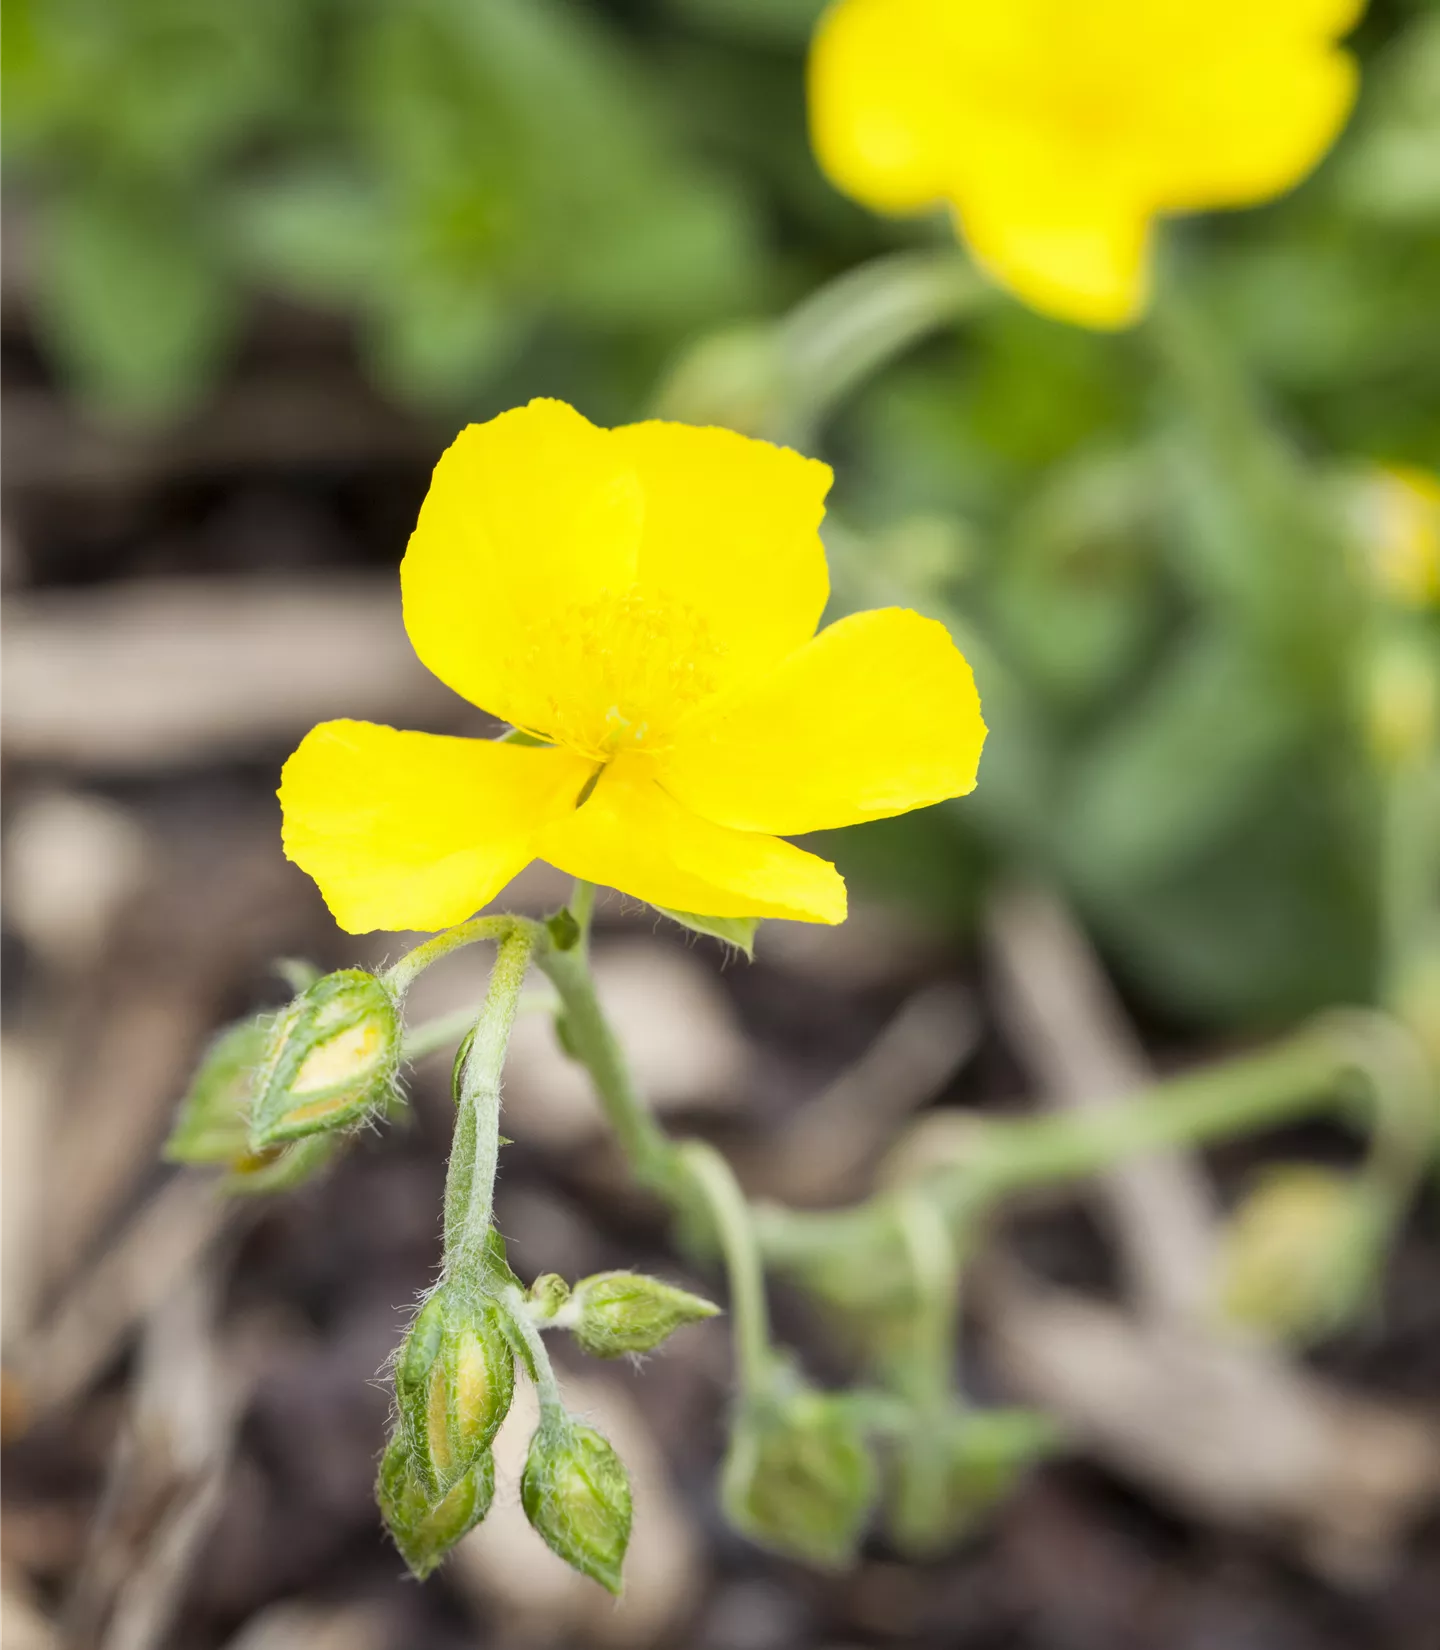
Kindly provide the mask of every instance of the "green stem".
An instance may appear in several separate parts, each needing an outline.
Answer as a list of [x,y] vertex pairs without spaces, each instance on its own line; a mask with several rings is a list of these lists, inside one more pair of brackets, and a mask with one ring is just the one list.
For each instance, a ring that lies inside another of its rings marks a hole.
[[589,1072],[605,1116],[641,1183],[667,1193],[674,1181],[674,1147],[646,1107],[635,1086],[622,1050],[600,1007],[584,944],[562,951],[546,945],[538,951],[536,960],[554,985],[562,1003],[564,1033],[570,1052]]
[[531,1317],[527,1300],[523,1292],[516,1285],[509,1285],[501,1293],[501,1300],[508,1311],[508,1316],[521,1342],[521,1356],[537,1394],[543,1420],[562,1418],[566,1411],[549,1356],[538,1326]]
[[952,1231],[929,1196],[917,1189],[907,1192],[898,1203],[897,1222],[914,1280],[915,1296],[913,1358],[907,1360],[906,1381],[907,1396],[928,1418],[941,1413],[951,1404],[959,1304],[959,1259]]
[[[977,1119],[952,1164],[937,1167],[926,1177],[926,1191],[953,1231],[961,1229],[1016,1192],[1077,1180],[1133,1156],[1168,1148],[1197,1146],[1270,1127],[1313,1112],[1352,1093],[1346,1079],[1369,1071],[1373,1059],[1350,1025],[1323,1020],[1281,1045],[1160,1083],[1126,1103],[1101,1112],[1061,1113],[1011,1121]],[[858,1289],[882,1295],[904,1285],[909,1265],[895,1238],[895,1193],[884,1193],[848,1210],[805,1212],[765,1205],[756,1211],[760,1242],[768,1262],[802,1274],[820,1265],[848,1274]]]
[[440,934],[414,948],[386,971],[383,977],[396,996],[403,996],[420,973],[437,961],[454,951],[482,940],[503,939],[516,925],[518,919],[508,915],[478,917]]
[[446,1275],[468,1282],[477,1279],[485,1270],[492,1213],[494,1180],[498,1163],[501,1073],[534,941],[532,925],[512,923],[498,948],[484,1005],[479,1014],[461,1076],[453,1146],[446,1179],[444,1214]]
[[594,883],[576,878],[569,903],[569,908],[580,931],[580,945],[584,948],[588,943],[596,895],[596,887]]
[[690,1181],[700,1192],[711,1215],[726,1265],[741,1395],[756,1396],[767,1388],[774,1368],[762,1262],[755,1237],[751,1208],[727,1161],[709,1145],[691,1141],[680,1148],[680,1161]]
[[873,260],[834,279],[791,311],[777,326],[782,386],[771,433],[788,443],[807,449],[826,420],[856,387],[928,334],[977,311],[996,291],[952,245],[938,250],[905,251]]

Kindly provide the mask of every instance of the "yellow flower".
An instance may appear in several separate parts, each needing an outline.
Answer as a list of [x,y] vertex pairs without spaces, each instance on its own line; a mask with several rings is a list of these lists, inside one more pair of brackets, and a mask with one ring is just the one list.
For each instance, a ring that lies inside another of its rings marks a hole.
[[810,66],[812,136],[822,166],[838,187],[880,212],[904,213],[948,203],[975,258],[994,278],[1040,311],[1099,328],[1125,326],[1143,313],[1148,297],[1152,219],[1158,214],[1253,204],[1290,188],[1314,166],[1343,125],[1357,89],[1355,62],[1335,44],[1363,8],[1363,0],[836,0],[817,29]]
[[896,814],[971,790],[985,732],[970,670],[942,625],[900,608],[857,613],[814,633],[829,591],[819,525],[832,472],[823,464],[726,430],[654,422],[604,431],[559,401],[536,401],[464,431],[440,460],[401,569],[406,628],[423,663],[460,695],[545,744],[442,737],[347,720],[316,727],[286,764],[280,789],[286,854],[315,879],[340,925],[350,931],[445,928],[471,915],[534,858],[662,907],[711,916],[843,921],[846,889],[833,865],[779,838]]
[[1421,609],[1440,605],[1440,476],[1407,465],[1378,466],[1355,489],[1353,514],[1374,583],[1383,594],[1398,605]]

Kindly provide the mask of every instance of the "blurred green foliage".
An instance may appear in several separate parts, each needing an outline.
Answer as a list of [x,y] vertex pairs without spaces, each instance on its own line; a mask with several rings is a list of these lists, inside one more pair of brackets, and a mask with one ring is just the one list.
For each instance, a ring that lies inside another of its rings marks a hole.
[[[976,797],[958,808],[865,828],[824,844],[845,866],[924,902],[941,921],[963,922],[995,866],[1061,878],[1131,982],[1153,1004],[1201,1021],[1263,1021],[1373,992],[1380,973],[1385,800],[1356,707],[1379,612],[1340,498],[1369,463],[1440,464],[1440,7],[1425,0],[1374,0],[1354,41],[1365,68],[1361,104],[1333,157],[1294,195],[1262,209],[1165,226],[1161,304],[1133,333],[1104,337],[1045,321],[997,295],[854,388],[825,436],[839,471],[832,547],[841,601],[903,600],[948,618],[973,657],[993,731]],[[759,424],[772,387],[765,322],[877,252],[948,244],[944,223],[874,221],[823,184],[806,147],[802,63],[818,0],[9,0],[3,15],[6,162],[28,214],[29,292],[37,332],[79,396],[110,412],[158,418],[185,410],[229,367],[259,295],[279,293],[353,318],[367,368],[392,395],[458,420],[543,392],[564,394],[602,422],[643,414],[667,363],[688,351],[665,408],[744,406],[735,423]]]

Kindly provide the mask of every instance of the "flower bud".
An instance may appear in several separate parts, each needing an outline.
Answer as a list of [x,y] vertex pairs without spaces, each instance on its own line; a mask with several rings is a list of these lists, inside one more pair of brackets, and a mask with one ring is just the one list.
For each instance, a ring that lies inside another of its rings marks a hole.
[[400,1553],[417,1580],[425,1580],[457,1542],[487,1514],[493,1498],[495,1469],[492,1453],[484,1450],[449,1488],[437,1496],[431,1493],[402,1434],[398,1432],[391,1440],[382,1459],[377,1485],[379,1507]]
[[395,1367],[395,1388],[404,1432],[416,1467],[432,1492],[441,1493],[461,1478],[488,1447],[511,1405],[514,1382],[513,1354],[503,1330],[498,1309],[488,1298],[473,1303],[443,1286],[427,1299],[402,1344]]
[[933,1553],[960,1537],[1007,1495],[1022,1472],[1056,1448],[1061,1436],[1055,1421],[1040,1413],[1017,1408],[955,1412],[934,1427],[921,1420],[896,1453],[888,1522],[896,1546],[917,1558]]
[[1315,1166],[1292,1165],[1272,1170],[1241,1203],[1229,1221],[1221,1247],[1216,1284],[1217,1307],[1228,1321],[1283,1339],[1316,1340],[1346,1322],[1363,1300],[1384,1241],[1384,1222],[1377,1219],[1363,1187],[1350,1175]]
[[559,1321],[571,1330],[580,1348],[594,1357],[607,1358],[651,1351],[682,1325],[718,1315],[719,1308],[700,1297],[645,1276],[626,1272],[606,1272],[578,1281]]
[[779,1401],[755,1407],[738,1420],[724,1467],[721,1497],[729,1520],[760,1545],[816,1565],[839,1568],[851,1560],[862,1536],[877,1487],[876,1471],[859,1417],[845,1399],[803,1389]]
[[560,1558],[616,1595],[620,1593],[622,1564],[631,1532],[632,1504],[628,1476],[617,1454],[600,1432],[570,1417],[544,1417],[531,1442],[522,1479],[522,1502],[530,1524]]
[[162,1152],[167,1160],[192,1164],[233,1163],[249,1155],[249,1116],[255,1075],[265,1055],[273,1017],[261,1014],[228,1026],[212,1041],[192,1079]]
[[366,970],[350,969],[326,975],[300,994],[274,1024],[263,1064],[256,1081],[256,1099],[251,1120],[251,1146],[257,1151],[281,1142],[343,1127],[387,1102],[399,1058],[400,1026],[396,1005],[385,985]]
[[555,1319],[570,1298],[571,1291],[564,1279],[554,1272],[541,1275],[534,1280],[528,1292],[528,1300],[533,1308],[537,1321],[548,1322]]

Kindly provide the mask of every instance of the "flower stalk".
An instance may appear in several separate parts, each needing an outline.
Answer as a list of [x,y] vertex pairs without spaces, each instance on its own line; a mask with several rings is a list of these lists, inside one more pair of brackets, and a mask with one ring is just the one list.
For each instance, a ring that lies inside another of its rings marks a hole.
[[483,1277],[489,1265],[494,1183],[498,1163],[501,1075],[525,977],[536,941],[531,924],[510,921],[499,943],[485,1002],[458,1067],[457,1106],[454,1141],[445,1187],[445,1279],[470,1284]]

